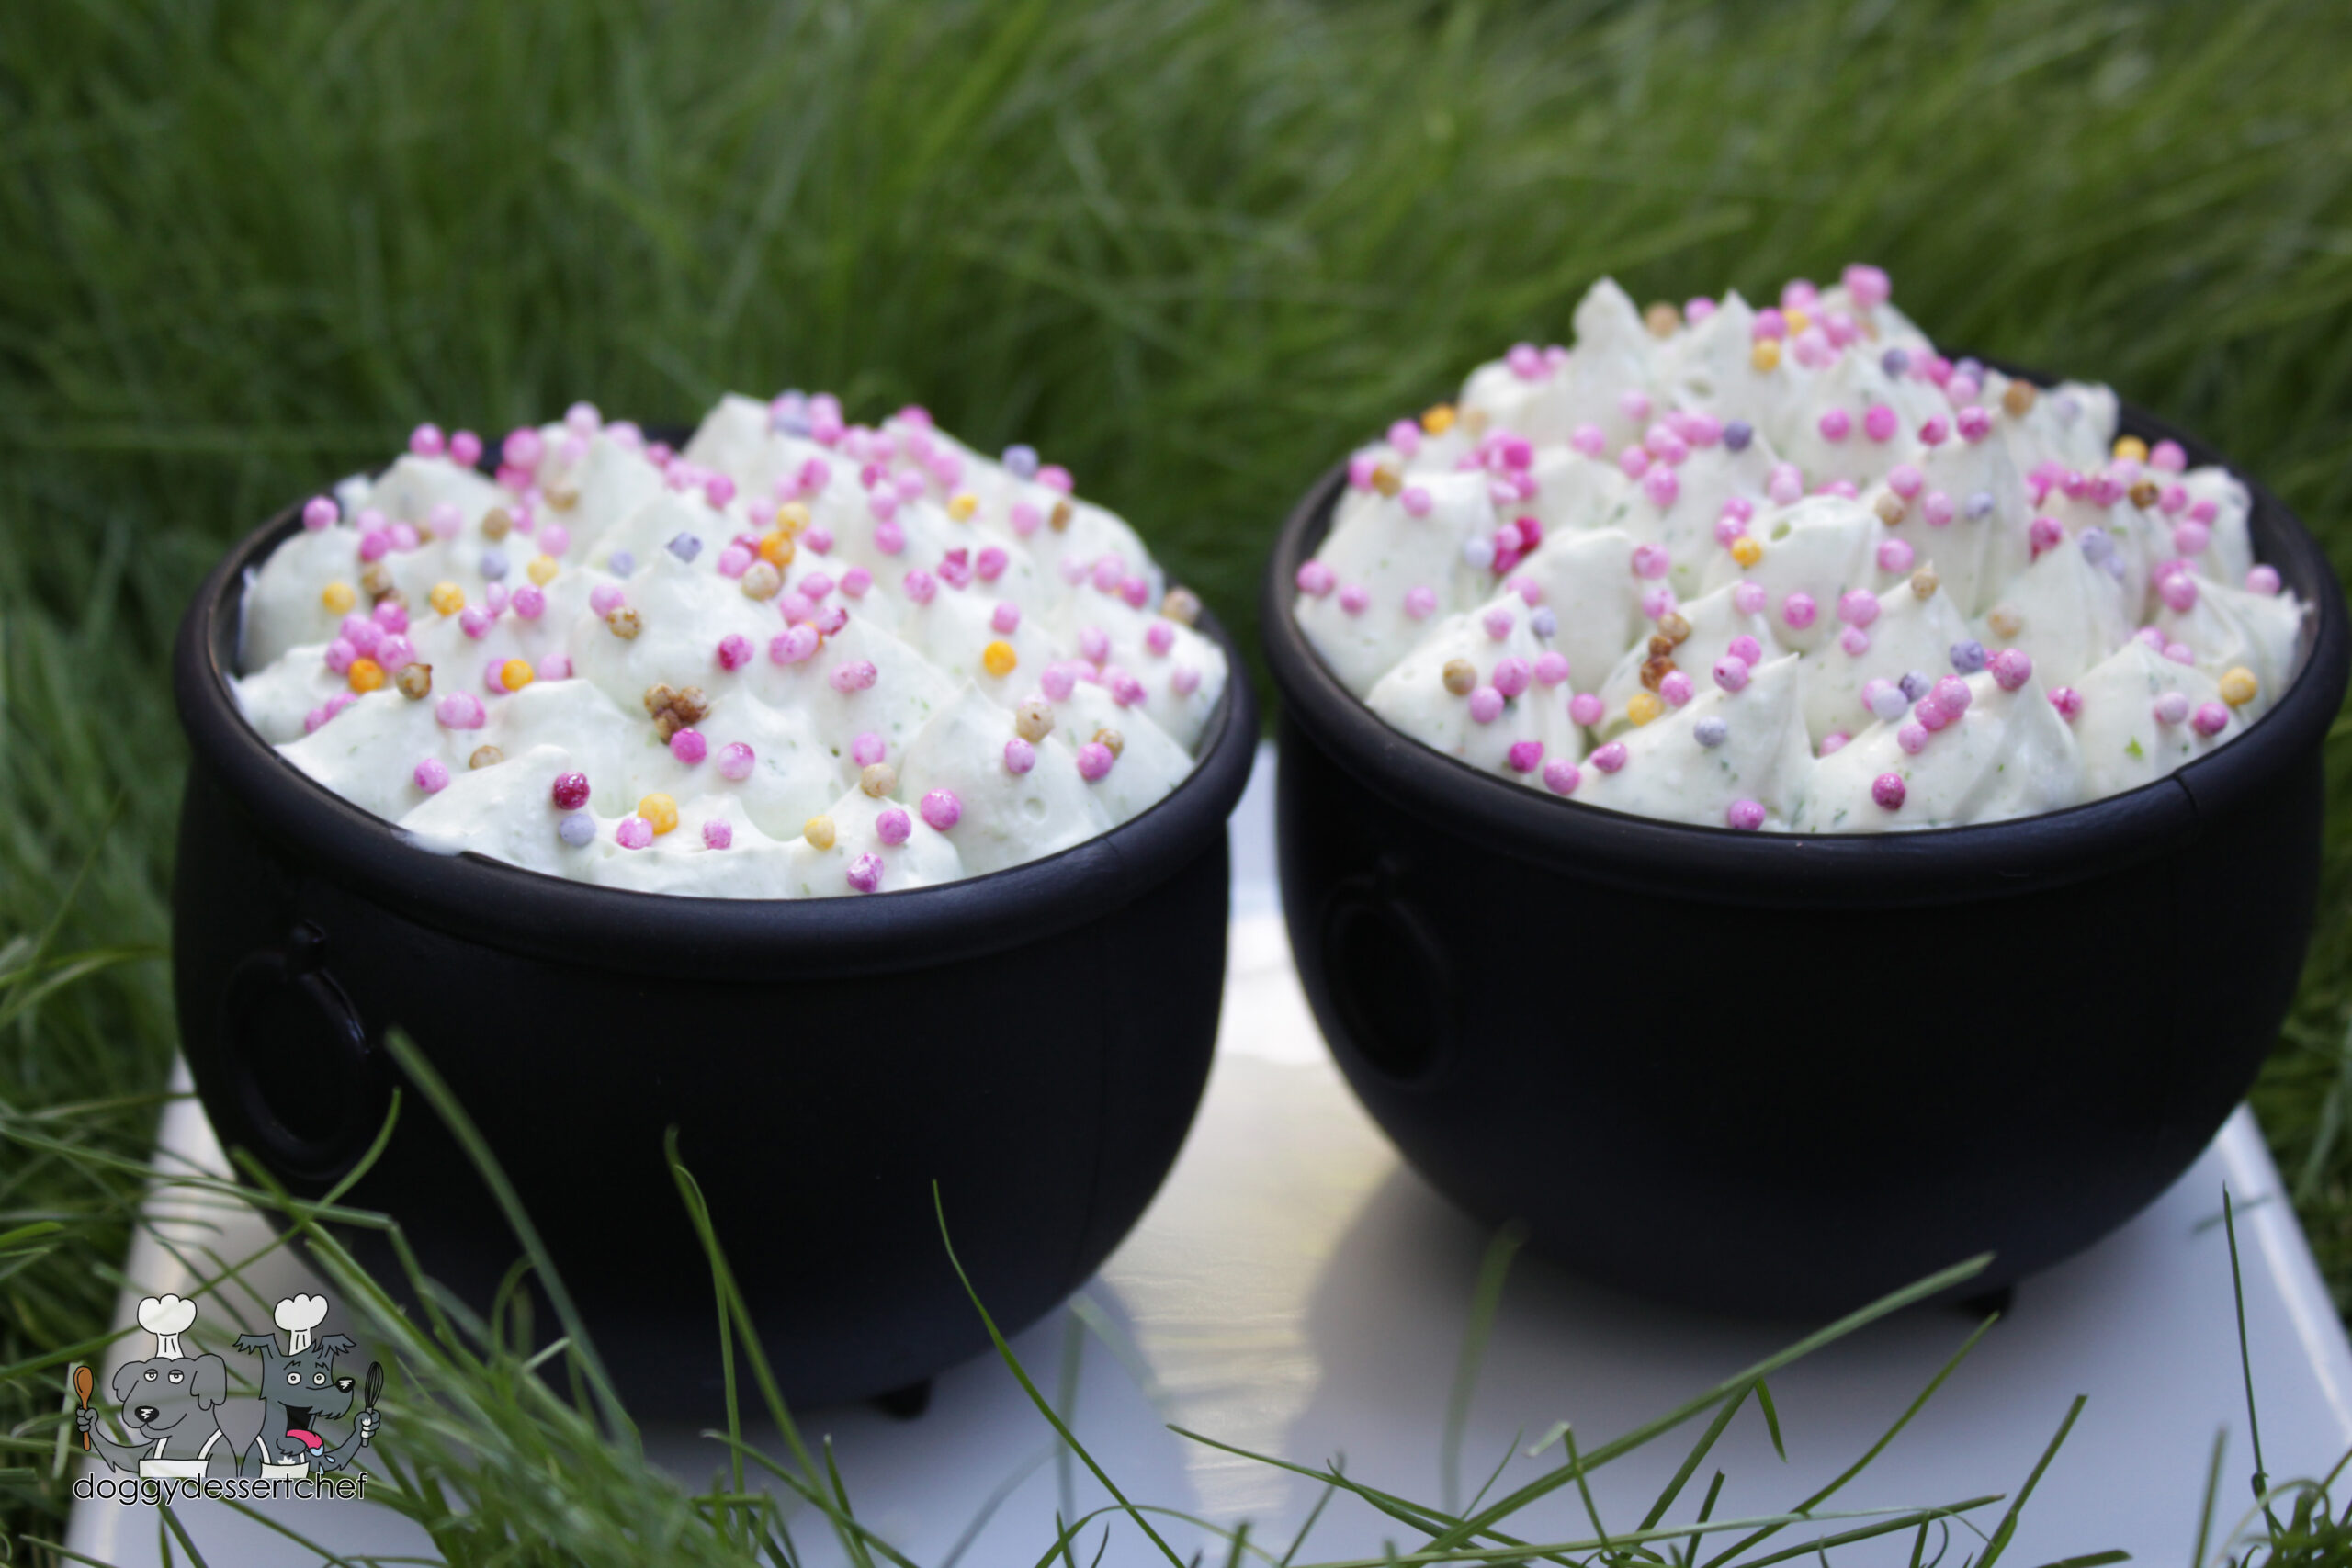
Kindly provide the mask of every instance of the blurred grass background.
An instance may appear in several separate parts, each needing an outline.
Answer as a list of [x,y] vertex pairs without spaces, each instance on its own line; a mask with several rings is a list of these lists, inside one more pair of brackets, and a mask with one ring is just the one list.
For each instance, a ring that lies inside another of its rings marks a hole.
[[[162,944],[180,753],[165,692],[166,645],[184,600],[223,543],[279,504],[388,453],[420,418],[494,432],[585,397],[634,418],[690,420],[723,389],[835,388],[865,416],[911,398],[980,446],[1035,440],[1246,633],[1261,554],[1288,502],[1348,444],[1518,338],[1558,339],[1581,288],[1608,271],[1643,299],[1831,276],[1849,259],[1885,265],[1902,305],[1940,340],[2098,379],[2208,435],[2280,491],[2352,568],[2352,62],[2340,5],[2134,5],[2105,0],[1473,5],[1145,0],[779,6],[732,0],[44,1],[0,6],[0,980],[27,976],[35,938],[61,919],[51,952]],[[149,1134],[173,1040],[165,972],[146,961],[0,1014],[0,1116],[82,1148],[136,1154]],[[2352,1304],[2351,817],[2340,746],[2324,903],[2302,995],[2256,1101],[2341,1304]],[[2,1145],[0,1228],[52,1219],[66,1230],[0,1266],[0,1369],[75,1341],[104,1323],[129,1188],[94,1160]],[[6,1525],[51,1529],[62,1505],[47,1479],[49,1398],[0,1393]]]

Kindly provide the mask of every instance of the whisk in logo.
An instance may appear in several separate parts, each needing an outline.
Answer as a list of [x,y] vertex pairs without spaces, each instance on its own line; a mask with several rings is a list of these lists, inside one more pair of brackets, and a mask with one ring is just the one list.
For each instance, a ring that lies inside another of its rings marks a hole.
[[[131,1503],[179,1497],[363,1496],[367,1479],[358,1459],[382,1424],[377,1407],[385,1377],[381,1363],[369,1362],[362,1388],[340,1370],[339,1358],[356,1353],[356,1343],[345,1334],[317,1334],[330,1305],[324,1297],[300,1293],[276,1303],[276,1334],[242,1334],[233,1348],[259,1358],[258,1400],[230,1398],[228,1363],[218,1352],[188,1353],[181,1343],[198,1315],[196,1302],[167,1294],[141,1301],[138,1321],[155,1338],[153,1356],[119,1367],[110,1382],[122,1438],[108,1430],[103,1412],[92,1404],[96,1380],[89,1366],[75,1368],[76,1423],[84,1449],[105,1460],[112,1474],[85,1473],[76,1483],[76,1495]],[[325,1434],[333,1424],[348,1420],[348,1429],[338,1442]]]

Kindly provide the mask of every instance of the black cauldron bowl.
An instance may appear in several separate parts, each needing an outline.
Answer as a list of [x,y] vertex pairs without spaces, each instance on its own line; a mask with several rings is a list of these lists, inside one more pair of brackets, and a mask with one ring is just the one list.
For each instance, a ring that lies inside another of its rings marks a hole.
[[[1228,907],[1226,820],[1247,782],[1259,729],[1247,667],[1227,632],[1204,616],[1234,671],[1191,773],[1166,799],[1113,831],[1050,858],[938,887],[806,901],[717,900],[620,891],[424,851],[294,769],[245,723],[232,694],[243,577],[300,524],[290,508],[243,540],[207,578],[175,647],[175,696],[191,750],[175,870],[174,976],[183,1048],[214,1128],[300,1196],[315,1197],[354,1168],[380,1127],[401,1073],[384,1047],[387,1030],[403,1028],[460,1101],[514,1185],[632,1411],[703,1419],[720,1408],[720,1362],[710,1267],[664,1160],[664,1132],[673,1126],[786,1395],[802,1404],[918,1393],[931,1375],[989,1344],[942,1246],[933,1181],[975,1289],[1006,1328],[1036,1321],[1087,1279],[1136,1220],[1171,1166],[1202,1094],[1218,1021]],[[462,1150],[412,1085],[389,1146],[342,1201],[398,1219],[426,1273],[481,1308],[523,1250]],[[375,1232],[351,1232],[361,1259],[397,1291],[401,1279]]]
[[[2054,814],[1996,824],[1878,836],[1746,834],[1638,818],[1547,795],[1476,771],[1388,728],[1330,674],[1293,620],[1295,573],[1326,535],[1345,475],[1336,468],[1308,492],[1281,530],[1263,586],[1262,642],[1281,703],[1277,811],[1280,878],[1293,950],[1314,1013],[1352,1089],[1413,1165],[1457,1204],[1485,1220],[1523,1219],[1538,1245],[1590,1278],[1655,1298],[1759,1316],[1832,1314],[1985,1250],[1995,1260],[1960,1291],[1988,1293],[2085,1248],[2143,1208],[2188,1169],[2252,1082],[2290,1003],[2311,930],[2322,848],[2323,746],[2347,684],[2346,607],[2324,554],[2298,519],[2250,478],[2254,548],[2308,605],[2299,678],[2247,732],[2162,781]],[[2198,464],[2224,461],[2203,444],[2127,405],[2124,433],[2178,441]]]

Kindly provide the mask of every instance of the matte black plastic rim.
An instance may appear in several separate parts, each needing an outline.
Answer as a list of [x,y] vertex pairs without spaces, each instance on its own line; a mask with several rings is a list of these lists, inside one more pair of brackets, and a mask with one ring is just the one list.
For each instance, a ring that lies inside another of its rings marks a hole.
[[1261,592],[1261,646],[1288,717],[1367,788],[1400,809],[1449,825],[1459,836],[1589,880],[1649,888],[1679,878],[1713,900],[1789,908],[1867,902],[1892,908],[1959,902],[2058,886],[2159,852],[2261,779],[2312,755],[2338,714],[2352,653],[2344,597],[2324,552],[2299,519],[2257,480],[2201,441],[2127,403],[2119,412],[2123,432],[2179,442],[2194,464],[2222,464],[2249,488],[2256,553],[2313,607],[2304,625],[2301,668],[2279,701],[2231,742],[2151,784],[2050,814],[1997,823],[1871,835],[1746,833],[1638,817],[1536,791],[1482,772],[1391,728],[1341,684],[1307,641],[1293,616],[1296,571],[1324,538],[1346,478],[1344,459],[1325,473],[1297,503],[1279,532]]
[[442,855],[404,841],[394,827],[334,794],[287,761],[246,723],[231,690],[244,575],[300,525],[298,503],[272,517],[229,552],[201,584],[175,637],[175,700],[198,767],[205,768],[298,861],[403,915],[506,951],[639,973],[757,980],[905,971],[1024,946],[1129,903],[1182,869],[1216,840],[1246,785],[1254,758],[1259,720],[1248,666],[1226,628],[1204,611],[1198,627],[1224,650],[1231,675],[1204,730],[1194,768],[1166,798],[1106,833],[1050,857],[938,886],[806,900],[734,900],[643,893],[546,875],[475,854]]

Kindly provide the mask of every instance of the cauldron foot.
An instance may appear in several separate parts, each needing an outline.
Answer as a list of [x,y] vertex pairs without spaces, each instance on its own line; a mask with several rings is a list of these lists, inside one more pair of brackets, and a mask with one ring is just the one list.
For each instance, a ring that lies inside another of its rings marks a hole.
[[2006,1318],[2013,1313],[2014,1285],[2005,1285],[1996,1289],[1962,1299],[1954,1303],[1956,1310],[1974,1319],[1980,1319],[1996,1313]]
[[888,1415],[902,1420],[912,1419],[922,1415],[927,1408],[932,1394],[933,1383],[931,1379],[924,1379],[906,1386],[874,1396],[870,1403]]

